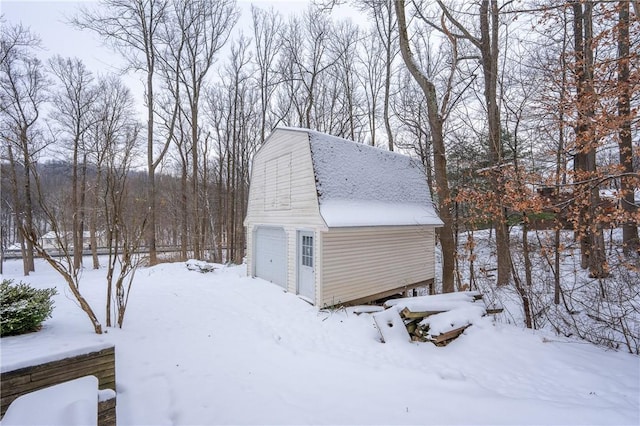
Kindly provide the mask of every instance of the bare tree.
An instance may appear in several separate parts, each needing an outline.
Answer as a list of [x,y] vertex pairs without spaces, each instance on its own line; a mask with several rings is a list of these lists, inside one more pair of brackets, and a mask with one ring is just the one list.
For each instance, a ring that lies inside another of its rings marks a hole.
[[239,14],[234,0],[223,0],[212,2],[204,0],[194,1],[179,0],[173,3],[177,24],[176,30],[182,35],[181,64],[178,68],[180,82],[184,88],[183,92],[188,102],[188,108],[181,109],[190,126],[192,180],[191,185],[191,199],[194,257],[198,258],[202,257],[203,235],[200,225],[202,214],[200,207],[199,177],[200,163],[199,145],[201,141],[201,127],[198,122],[199,118],[200,101],[206,77],[216,58],[218,52],[227,41],[230,31],[237,21]]
[[268,122],[268,117],[272,107],[271,104],[274,92],[278,87],[277,75],[275,71],[276,62],[281,50],[280,35],[283,28],[283,21],[281,15],[273,9],[265,11],[256,7],[252,4],[251,8],[253,23],[253,30],[255,49],[255,60],[258,67],[258,72],[257,83],[260,94],[260,144],[264,143],[266,136],[266,131],[272,129]]
[[[147,215],[136,197],[132,196],[128,182],[131,169],[131,164],[135,157],[138,133],[139,127],[126,115],[120,115],[118,119],[122,125],[117,132],[110,135],[111,142],[107,148],[104,202],[104,210],[107,227],[107,243],[109,250],[109,254],[107,266],[107,286],[106,325],[111,327],[111,300],[115,298],[116,317],[118,327],[122,328],[125,314],[128,303],[129,293],[136,271],[143,260],[139,250],[143,238]],[[128,113],[127,108],[130,104],[125,103],[119,105],[121,113]]]
[[358,65],[356,69],[356,77],[359,81],[360,85],[364,90],[364,100],[366,104],[366,113],[368,122],[369,144],[376,147],[378,124],[378,118],[380,114],[380,105],[379,98],[385,87],[385,72],[386,66],[384,61],[385,49],[379,38],[376,30],[373,28],[360,39],[360,45],[357,52]]
[[156,172],[171,143],[168,138],[157,148],[154,133],[155,123],[154,116],[156,99],[155,94],[155,80],[158,66],[159,38],[161,28],[165,25],[169,12],[169,0],[101,0],[99,8],[91,10],[85,7],[71,22],[78,28],[92,30],[113,46],[125,59],[129,68],[144,73],[145,103],[147,110],[147,139],[146,144],[148,180],[147,195],[149,218],[147,235],[150,263],[154,265],[157,261],[156,240],[156,223],[157,197],[155,179]]
[[99,79],[96,88],[96,96],[91,111],[92,116],[91,123],[87,138],[86,145],[88,160],[95,168],[95,176],[90,184],[89,191],[90,196],[89,205],[89,227],[90,243],[93,260],[93,268],[97,270],[100,266],[97,249],[99,244],[104,244],[105,227],[103,207],[104,195],[104,180],[106,164],[116,136],[122,132],[126,122],[125,118],[132,113],[133,107],[130,93],[119,78],[115,76],[106,76]]
[[405,131],[408,136],[408,141],[397,136],[395,143],[398,148],[408,150],[418,156],[425,167],[427,172],[427,180],[432,193],[435,193],[435,186],[433,180],[432,147],[431,142],[431,136],[429,127],[427,105],[424,101],[424,96],[419,86],[408,71],[400,71],[397,75],[398,81],[397,85],[398,89],[392,100],[391,108],[395,116],[399,122],[398,129]]
[[[500,26],[498,0],[481,0],[478,13],[480,36],[473,35],[470,30],[457,19],[448,7],[440,0],[436,1],[445,16],[455,27],[460,34],[449,33],[454,37],[469,40],[480,52],[484,81],[484,98],[486,110],[488,129],[488,148],[490,165],[494,167],[495,175],[491,180],[493,192],[500,195],[504,193],[504,180],[500,175],[500,166],[503,160],[499,98],[498,89],[499,30]],[[497,259],[498,267],[497,285],[504,285],[508,283],[511,275],[511,262],[509,258],[509,237],[507,225],[505,208],[499,195],[497,213],[494,218],[494,224],[496,231]]]
[[74,268],[79,269],[82,264],[83,247],[85,223],[85,207],[87,159],[88,154],[85,145],[86,134],[90,127],[92,118],[91,110],[97,94],[93,86],[93,77],[79,58],[64,58],[55,55],[49,62],[49,67],[59,85],[53,96],[54,111],[51,115],[52,119],[59,125],[65,140],[71,142],[67,145],[72,151],[72,178],[71,187],[72,231],[74,262]]
[[[40,150],[44,148],[44,142],[38,128],[41,107],[46,100],[46,82],[42,64],[31,51],[38,46],[38,39],[22,26],[11,26],[3,25],[0,40],[0,91],[2,127],[2,135],[7,144],[12,176],[16,220],[21,233],[21,242],[25,277],[34,270],[33,253],[34,249],[31,235],[35,234],[32,193],[32,181],[35,163]],[[22,173],[20,184],[22,191],[18,188],[19,181],[18,172]]]
[[383,118],[387,139],[388,149],[394,152],[395,138],[391,123],[391,113],[390,109],[391,95],[391,86],[393,75],[393,63],[398,51],[396,38],[398,37],[396,15],[394,12],[394,0],[361,0],[362,8],[369,11],[373,18],[375,31],[383,48],[383,59],[381,63],[384,67],[384,77],[382,80],[384,84],[383,109]]
[[333,35],[332,23],[320,9],[308,8],[301,19],[297,17],[291,18],[286,27],[283,37],[283,54],[280,61],[280,74],[282,79],[286,81],[286,89],[283,93],[285,104],[289,99],[295,111],[295,115],[288,124],[298,125],[305,128],[317,127],[317,117],[313,114],[319,92],[320,79],[334,64],[336,58],[329,55],[330,42]]
[[[130,228],[138,229],[139,217],[146,219],[145,209],[132,205],[128,206],[136,216],[127,218],[122,211],[132,197],[126,185],[132,159],[137,152],[135,144],[138,138],[139,126],[133,119],[134,104],[131,94],[119,78],[113,76],[100,78],[96,99],[92,111],[93,115],[90,146],[90,156],[96,167],[96,178],[93,186],[92,213],[90,217],[90,228],[92,249],[94,254],[94,267],[97,267],[97,258],[95,249],[96,243],[98,209],[103,219],[102,238],[108,249],[105,318],[107,327],[112,326],[112,307],[114,284],[117,293],[122,288],[123,280],[137,264],[132,253],[123,254],[133,246],[138,247],[140,240],[135,238],[135,232],[129,232]],[[120,304],[122,300],[115,296],[118,310],[117,318],[120,326]]]
[[335,99],[337,103],[336,114],[331,114],[332,129],[331,133],[355,141],[362,141],[362,119],[364,115],[362,110],[361,87],[356,76],[356,69],[357,49],[359,45],[360,34],[358,28],[350,21],[340,21],[334,25],[334,35],[332,39],[330,56],[335,57],[334,66],[330,68],[329,73],[336,88],[336,95]]
[[[440,232],[440,239],[443,256],[443,292],[454,292],[454,267],[455,251],[453,232],[453,221],[451,209],[451,198],[447,174],[446,155],[443,131],[443,117],[446,110],[449,88],[446,92],[445,98],[440,107],[438,103],[438,97],[435,86],[419,68],[410,48],[410,43],[407,30],[407,21],[405,15],[405,4],[403,0],[398,0],[395,4],[399,32],[400,50],[404,61],[409,71],[422,90],[427,104],[428,117],[434,153],[434,166],[440,217],[443,221],[444,225]],[[453,57],[451,72],[455,72],[455,56]]]
[[596,151],[598,144],[597,132],[593,124],[593,119],[595,114],[594,57],[593,23],[592,18],[593,2],[589,1],[584,3],[577,1],[572,1],[573,19],[576,89],[576,99],[577,121],[575,128],[575,141],[576,153],[574,158],[575,178],[578,184],[576,188],[576,201],[578,212],[576,235],[581,247],[581,267],[590,269],[590,274],[595,277],[603,277],[607,275],[605,250],[601,224],[599,224],[597,210],[600,204],[599,187],[596,180]]
[[212,185],[216,193],[215,217],[213,226],[217,241],[217,257],[222,256],[222,244],[226,246],[226,260],[237,263],[243,260],[245,239],[243,221],[246,214],[250,159],[259,142],[260,113],[256,110],[259,105],[258,99],[260,95],[259,90],[253,88],[251,74],[251,56],[248,40],[241,37],[238,41],[231,44],[229,63],[225,68],[221,86],[210,90],[208,100],[209,111],[212,123],[212,139],[217,159],[217,173],[211,174],[217,181]]

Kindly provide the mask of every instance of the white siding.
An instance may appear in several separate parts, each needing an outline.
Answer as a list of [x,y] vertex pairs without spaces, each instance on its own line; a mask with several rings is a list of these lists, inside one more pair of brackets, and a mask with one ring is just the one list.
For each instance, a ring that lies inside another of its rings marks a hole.
[[[315,180],[309,144],[309,137],[306,132],[281,130],[273,134],[255,155],[253,161],[247,215],[245,222],[247,229],[247,249],[248,271],[250,275],[255,275],[255,266],[251,252],[253,248],[253,233],[256,227],[262,225],[274,225],[283,226],[287,235],[288,269],[287,291],[295,292],[297,272],[296,265],[297,244],[296,237],[298,229],[316,232],[316,242],[318,238],[316,231],[327,228],[319,212]],[[286,202],[288,193],[290,203]]]
[[434,228],[425,226],[398,227],[334,228],[323,234],[321,246],[322,254],[321,274],[322,280],[321,298],[317,300],[319,306],[329,306],[342,303],[399,288],[434,278],[435,269],[434,248]]
[[287,153],[279,157],[270,159],[264,163],[265,178],[264,205],[265,211],[282,210],[291,210],[291,170],[292,166],[291,159],[291,153]]

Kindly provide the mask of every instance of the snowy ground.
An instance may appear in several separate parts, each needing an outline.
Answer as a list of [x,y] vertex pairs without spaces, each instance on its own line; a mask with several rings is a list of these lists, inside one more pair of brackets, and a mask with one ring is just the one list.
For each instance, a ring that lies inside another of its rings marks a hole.
[[[640,359],[627,353],[608,351],[583,342],[561,338],[543,331],[531,332],[486,318],[467,329],[464,335],[446,347],[436,347],[430,343],[381,343],[371,315],[354,315],[351,310],[322,311],[262,280],[247,278],[243,267],[221,267],[214,272],[204,274],[188,270],[184,263],[163,264],[138,270],[123,330],[109,328],[107,334],[94,336],[90,322],[72,300],[61,279],[40,260],[31,277],[21,277],[21,261],[6,262],[4,278],[26,281],[37,287],[58,286],[54,313],[39,333],[0,339],[3,368],[30,358],[90,345],[112,342],[116,347],[118,423],[122,425],[211,424],[605,424],[640,424]],[[104,319],[104,270],[84,270],[80,288]]]

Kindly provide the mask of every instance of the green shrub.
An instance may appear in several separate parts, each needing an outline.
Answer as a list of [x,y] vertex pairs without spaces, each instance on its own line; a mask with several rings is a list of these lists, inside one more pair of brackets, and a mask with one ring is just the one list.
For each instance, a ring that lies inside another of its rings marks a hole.
[[13,280],[3,280],[0,286],[0,337],[11,335],[21,334],[39,330],[43,321],[51,316],[53,308],[53,300],[50,298],[57,293],[56,288],[40,289],[35,289],[24,283],[13,284]]

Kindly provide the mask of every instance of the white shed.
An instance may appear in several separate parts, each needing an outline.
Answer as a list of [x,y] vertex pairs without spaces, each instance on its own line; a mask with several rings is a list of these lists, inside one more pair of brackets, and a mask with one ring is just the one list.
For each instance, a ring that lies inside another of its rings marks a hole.
[[268,280],[320,307],[364,302],[433,283],[435,268],[434,252],[436,227],[442,226],[442,222],[435,213],[422,164],[409,157],[306,129],[277,127],[254,156],[246,220],[248,274]]

